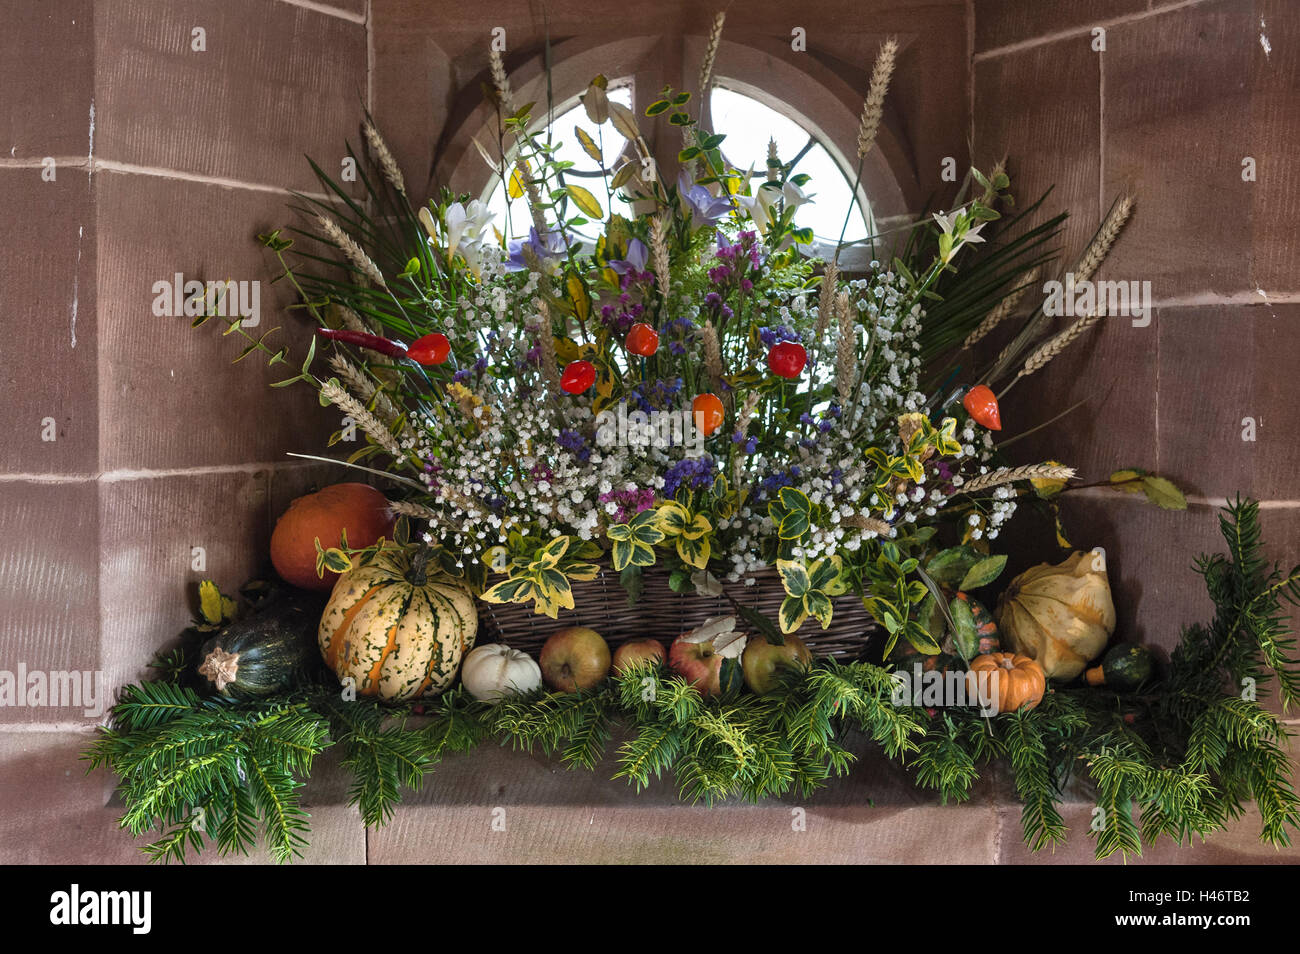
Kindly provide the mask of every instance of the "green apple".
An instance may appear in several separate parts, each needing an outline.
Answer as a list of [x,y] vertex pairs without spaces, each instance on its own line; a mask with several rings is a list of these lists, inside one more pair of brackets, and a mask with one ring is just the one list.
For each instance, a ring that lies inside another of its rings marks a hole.
[[618,647],[613,656],[613,671],[618,675],[629,669],[637,667],[655,668],[665,660],[665,651],[662,643],[649,637],[629,641]]
[[764,695],[774,690],[779,684],[778,668],[805,668],[811,664],[812,656],[805,643],[796,636],[786,634],[784,644],[776,645],[763,638],[753,638],[748,641],[742,657],[742,663],[745,681],[753,693]]
[[610,669],[611,657],[607,643],[596,631],[583,627],[570,627],[554,632],[542,647],[539,659],[542,674],[549,687],[565,692],[572,692],[593,687],[605,679]]

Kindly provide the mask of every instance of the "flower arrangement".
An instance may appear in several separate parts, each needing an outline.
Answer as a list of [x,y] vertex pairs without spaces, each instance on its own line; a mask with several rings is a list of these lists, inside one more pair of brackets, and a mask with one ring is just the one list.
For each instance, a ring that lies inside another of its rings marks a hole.
[[[338,249],[347,279],[308,273],[285,260],[292,242],[281,231],[262,238],[278,254],[333,351],[325,374],[309,361],[300,376],[366,431],[370,444],[348,462],[381,467],[411,493],[394,506],[450,572],[488,603],[524,603],[551,617],[574,607],[573,584],[610,569],[635,598],[645,571],[668,572],[676,591],[753,583],[756,571],[776,566],[786,589],[779,630],[793,633],[811,617],[824,628],[832,622],[833,596],[856,592],[883,626],[921,646],[931,641],[909,619],[912,603],[927,592],[902,554],[946,523],[959,527],[959,542],[986,549],[1016,508],[1017,483],[1063,481],[1074,472],[1054,461],[1019,470],[1001,466],[993,435],[1001,426],[991,377],[940,393],[927,360],[965,338],[977,341],[1019,293],[1053,231],[1042,227],[1005,246],[965,284],[955,264],[1010,200],[1006,172],[970,173],[963,203],[915,225],[902,253],[851,278],[811,255],[813,234],[796,221],[814,183],[770,148],[762,175],[740,169],[691,114],[692,94],[666,89],[641,118],[608,96],[604,77],[594,79],[581,99],[589,120],[626,139],[629,159],[609,170],[588,133],[574,130],[597,168],[583,179],[535,129],[532,105],[516,108],[504,66],[491,54],[502,147],[492,166],[530,211],[526,237],[504,240],[480,200],[446,193],[415,209],[392,155],[369,118],[364,126],[379,175],[365,183],[376,216],[325,180],[344,205],[309,199],[315,237]],[[897,47],[891,40],[881,50],[863,112],[859,160],[871,150]],[[681,129],[680,171],[672,180],[657,174],[640,125],[647,119]],[[332,569],[349,565],[338,550],[321,555]],[[806,593],[808,577],[825,583]]]
[[[368,116],[362,201],[320,174],[331,199],[300,198],[310,226],[293,232],[338,254],[304,251],[282,230],[264,236],[318,328],[299,371],[276,386],[306,381],[368,436],[366,445],[339,463],[385,477],[400,499],[352,483],[300,510],[295,540],[332,506],[365,513],[371,547],[315,541],[316,573],[343,572],[322,613],[302,590],[250,585],[239,604],[205,581],[195,625],[158,664],[163,678],[128,687],[86,759],[118,773],[129,832],[162,831],[144,851],[166,861],[214,840],[222,851],[246,852],[260,833],[280,861],[301,853],[308,826],[297,792],[317,753],[337,744],[365,824],[379,826],[443,755],[493,740],[559,754],[569,766],[597,767],[619,722],[628,730],[616,772],[639,790],[669,772],[690,801],[810,793],[854,762],[848,733],[861,734],[945,800],[966,800],[983,765],[1004,758],[1014,774],[1026,842],[1035,850],[1065,839],[1060,793],[1072,773],[1094,786],[1104,822],[1092,832],[1099,857],[1220,829],[1254,796],[1267,842],[1285,846],[1300,816],[1278,716],[1234,687],[1274,680],[1284,707],[1300,690],[1281,606],[1300,601],[1300,576],[1263,563],[1257,504],[1238,500],[1220,521],[1229,552],[1197,562],[1216,610],[1211,623],[1186,629],[1167,665],[1147,646],[1109,642],[1117,626],[1101,549],[1023,573],[1003,592],[999,627],[971,592],[993,584],[1007,561],[991,547],[1017,506],[1028,503],[1054,514],[1060,546],[1072,550],[1056,506],[1074,471],[1054,460],[1019,466],[1006,459],[999,398],[1097,326],[1099,309],[1053,333],[1045,309],[1020,306],[1049,263],[1063,214],[1029,225],[1042,199],[1013,216],[1006,171],[971,172],[953,207],[871,239],[869,265],[853,274],[797,220],[817,186],[771,146],[761,172],[744,171],[692,114],[692,94],[667,89],[637,117],[594,78],[581,100],[590,121],[625,140],[624,160],[606,169],[600,143],[574,130],[596,170],[577,170],[535,126],[532,104],[517,106],[500,56],[491,57],[499,152],[481,151],[512,196],[526,200],[527,222],[496,225],[481,200],[446,193],[415,207],[395,159]],[[736,615],[713,618],[665,647],[646,638],[611,648],[587,626],[554,631],[537,660],[501,643],[474,648],[475,602],[555,617],[575,609],[578,585],[614,573],[634,602],[652,572],[678,593],[730,599]],[[864,608],[886,638],[858,652],[816,658],[794,633],[843,621],[842,600]],[[889,40],[876,60],[858,134],[858,164],[872,150],[897,49]],[[1167,479],[1128,467],[1102,483],[1177,510],[1187,503]],[[1133,209],[1117,200],[1071,273],[1082,282],[1098,269]],[[645,120],[681,129],[680,172],[661,176],[641,130]],[[730,596],[763,576],[780,581],[775,620]],[[278,366],[288,355],[232,320],[229,329]],[[975,346],[1014,321],[1007,343],[985,368]],[[716,17],[698,89],[707,95],[723,19]],[[295,565],[294,588],[312,584],[309,544]],[[929,700],[922,676],[957,692],[957,700]]]

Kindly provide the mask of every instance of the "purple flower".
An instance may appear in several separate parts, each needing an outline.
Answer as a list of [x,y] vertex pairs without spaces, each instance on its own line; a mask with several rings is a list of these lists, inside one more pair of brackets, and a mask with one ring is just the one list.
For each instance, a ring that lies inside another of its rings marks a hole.
[[705,186],[691,182],[683,173],[678,179],[678,196],[686,216],[693,226],[698,227],[714,225],[731,210],[731,202],[725,198],[714,197]]
[[668,499],[674,497],[680,489],[699,489],[711,485],[714,480],[714,461],[709,455],[696,458],[686,458],[671,466],[664,476],[663,496]]
[[533,226],[526,241],[512,240],[508,243],[509,257],[507,267],[507,271],[519,271],[528,268],[525,252],[526,248],[542,263],[563,257],[567,253],[571,238],[556,230],[548,230],[542,235]]
[[562,429],[558,435],[557,442],[561,447],[569,451],[572,456],[581,462],[586,462],[590,459],[591,451],[585,438],[577,431],[570,429]]
[[796,331],[785,325],[771,327],[761,327],[759,331],[762,344],[769,349],[780,342],[801,342],[801,335]]
[[638,239],[633,238],[629,241],[625,259],[610,260],[608,264],[617,274],[625,276],[630,272],[645,273],[648,259],[648,250],[645,244]]
[[616,521],[621,523],[629,521],[633,516],[653,506],[655,497],[653,490],[643,488],[632,491],[614,491],[600,494],[598,498],[600,503],[614,502],[617,506],[616,512],[613,516]]

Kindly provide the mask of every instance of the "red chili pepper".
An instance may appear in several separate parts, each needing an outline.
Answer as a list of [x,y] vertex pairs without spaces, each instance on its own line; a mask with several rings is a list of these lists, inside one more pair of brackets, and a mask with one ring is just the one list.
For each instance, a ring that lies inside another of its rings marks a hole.
[[564,391],[571,394],[579,394],[585,392],[595,383],[596,373],[594,365],[586,360],[579,360],[569,363],[564,369],[561,382],[561,386]]
[[342,342],[371,350],[392,358],[403,358],[407,356],[406,346],[400,342],[393,341],[376,335],[348,330],[340,330],[319,328],[315,331],[317,336],[330,340]]
[[984,385],[976,385],[969,390],[963,399],[963,405],[973,420],[990,430],[996,431],[1001,430],[1000,412],[997,400],[991,389]]
[[436,332],[421,337],[411,344],[408,350],[408,357],[422,365],[440,365],[446,361],[450,352],[450,340],[444,335]]
[[807,358],[806,350],[801,344],[786,341],[774,345],[768,353],[768,366],[773,373],[788,379],[798,378],[806,364]]
[[651,356],[656,353],[659,343],[659,336],[652,326],[646,323],[637,323],[632,325],[626,337],[626,348],[632,354],[645,357]]

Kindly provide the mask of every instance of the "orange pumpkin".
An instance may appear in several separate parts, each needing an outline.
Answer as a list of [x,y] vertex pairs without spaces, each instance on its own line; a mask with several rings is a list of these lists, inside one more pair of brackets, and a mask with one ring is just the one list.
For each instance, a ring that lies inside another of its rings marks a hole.
[[996,713],[1003,713],[1025,708],[1031,709],[1037,706],[1045,693],[1046,677],[1042,666],[1030,657],[1018,654],[997,652],[977,656],[971,662],[969,668],[972,681],[970,692],[975,693],[978,688],[978,680],[989,679],[997,703]]
[[392,538],[394,520],[386,497],[374,487],[354,482],[331,485],[318,492],[295,499],[277,522],[271,538],[271,559],[276,570],[285,581],[297,587],[315,590],[332,590],[339,575],[327,569],[322,578],[316,571],[317,552],[315,542],[318,537],[323,548],[340,547],[345,532],[349,548],[358,549],[371,546],[381,537]]

